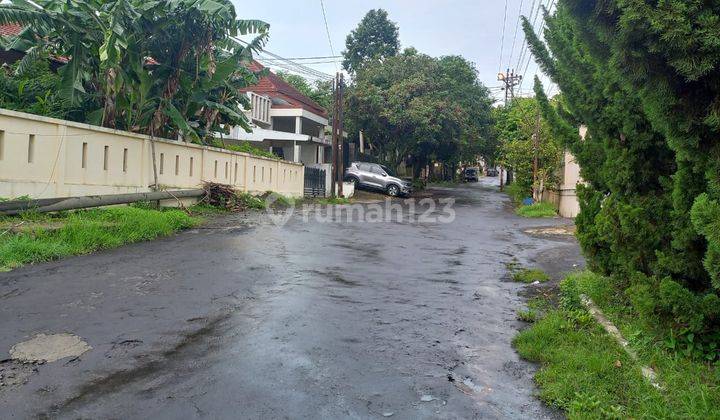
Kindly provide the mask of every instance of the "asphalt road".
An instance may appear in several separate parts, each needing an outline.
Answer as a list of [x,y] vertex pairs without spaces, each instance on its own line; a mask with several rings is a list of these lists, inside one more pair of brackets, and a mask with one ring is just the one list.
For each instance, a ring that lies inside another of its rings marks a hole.
[[[24,365],[8,359],[0,363],[5,385],[0,387],[0,417],[105,418],[461,418],[553,418],[559,416],[533,397],[532,366],[520,360],[511,347],[511,339],[523,325],[514,315],[523,305],[522,286],[508,280],[506,264],[515,258],[527,265],[539,265],[556,275],[582,262],[573,239],[528,235],[524,228],[568,224],[567,219],[531,220],[518,218],[508,209],[507,198],[488,182],[432,191],[436,198],[455,197],[453,223],[418,218],[450,216],[441,205],[431,212],[420,206],[399,221],[369,223],[329,216],[323,211],[296,212],[281,227],[259,214],[225,216],[204,227],[164,239],[0,273],[0,352],[6,354],[13,345],[39,334],[72,333],[82,338],[93,348],[79,357],[38,365]],[[368,211],[369,203],[356,207]]]

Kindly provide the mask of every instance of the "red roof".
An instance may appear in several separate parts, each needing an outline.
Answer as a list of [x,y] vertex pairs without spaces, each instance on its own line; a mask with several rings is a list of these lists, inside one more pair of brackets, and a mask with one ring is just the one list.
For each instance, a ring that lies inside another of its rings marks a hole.
[[19,34],[22,30],[22,26],[18,24],[2,24],[4,25],[0,25],[0,36],[15,36]]
[[[266,76],[262,77],[256,85],[241,90],[247,92],[249,91],[268,95],[272,98],[278,98],[284,100],[288,105],[272,103],[272,108],[300,108],[327,119],[327,111],[314,101],[301,93],[294,87],[277,75],[269,71]],[[265,68],[255,60],[248,66],[251,71],[258,72]]]

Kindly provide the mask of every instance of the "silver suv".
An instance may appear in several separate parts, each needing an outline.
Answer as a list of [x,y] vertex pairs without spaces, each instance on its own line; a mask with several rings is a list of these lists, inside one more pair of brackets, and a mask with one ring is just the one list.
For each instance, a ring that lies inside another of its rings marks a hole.
[[363,187],[381,190],[392,196],[408,195],[412,193],[412,185],[409,181],[398,178],[388,167],[379,164],[363,162],[354,162],[345,170],[344,179],[354,183],[355,188]]

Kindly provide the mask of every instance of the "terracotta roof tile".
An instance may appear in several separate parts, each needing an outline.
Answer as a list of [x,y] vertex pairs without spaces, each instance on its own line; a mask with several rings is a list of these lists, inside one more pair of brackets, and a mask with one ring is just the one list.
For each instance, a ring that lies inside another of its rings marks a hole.
[[0,36],[15,36],[19,34],[22,30],[22,26],[18,24],[2,24],[4,25],[0,25]]
[[[268,72],[267,76],[262,77],[256,85],[243,89],[245,92],[249,91],[266,94],[270,96],[282,99],[291,105],[279,105],[273,104],[272,106],[278,108],[301,108],[327,119],[327,111],[314,101],[300,92],[295,88],[280,77],[272,72]],[[256,61],[254,61],[248,65],[249,69],[255,72],[261,71],[265,67]]]

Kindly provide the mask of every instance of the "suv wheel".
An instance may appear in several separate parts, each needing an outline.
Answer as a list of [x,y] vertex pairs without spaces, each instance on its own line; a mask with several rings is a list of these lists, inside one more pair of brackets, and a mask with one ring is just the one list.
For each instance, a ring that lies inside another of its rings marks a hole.
[[352,183],[354,188],[356,189],[358,188],[360,183],[359,184],[359,179],[355,177],[351,177],[349,181]]
[[387,194],[390,196],[394,197],[398,196],[400,192],[400,188],[396,185],[392,184],[387,188]]

